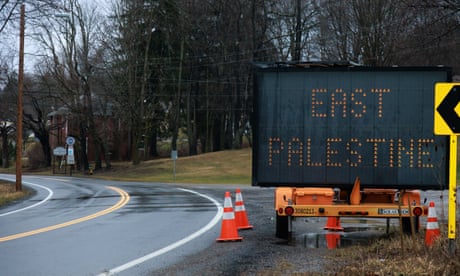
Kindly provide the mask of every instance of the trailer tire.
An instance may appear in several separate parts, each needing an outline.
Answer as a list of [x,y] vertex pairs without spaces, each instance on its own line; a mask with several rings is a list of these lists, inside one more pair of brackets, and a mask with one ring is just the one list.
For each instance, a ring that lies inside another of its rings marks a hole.
[[288,217],[286,216],[279,216],[277,213],[276,218],[276,237],[279,238],[284,239],[288,239],[289,237]]
[[412,233],[411,228],[411,219],[413,219],[414,223],[415,233],[418,233],[419,231],[420,221],[420,217],[404,217],[406,218],[402,218],[402,225],[403,233],[407,234],[411,234]]

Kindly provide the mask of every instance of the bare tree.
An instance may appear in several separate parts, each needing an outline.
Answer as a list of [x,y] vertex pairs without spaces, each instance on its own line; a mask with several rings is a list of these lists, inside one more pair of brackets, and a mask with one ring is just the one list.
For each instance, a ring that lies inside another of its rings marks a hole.
[[10,152],[10,148],[9,139],[12,135],[15,130],[15,126],[14,122],[16,118],[15,110],[16,102],[17,77],[14,73],[10,73],[7,71],[7,67],[0,67],[0,71],[2,79],[0,90],[0,137],[2,141],[1,146],[1,161],[2,167],[6,168],[9,167]]
[[19,18],[17,8],[21,2],[22,1],[14,0],[3,0],[0,4],[0,34],[6,28],[7,24],[11,21]]
[[396,60],[395,56],[399,46],[407,35],[411,27],[413,17],[404,7],[403,1],[392,1],[378,0],[374,1],[360,0],[354,0],[349,2],[339,1],[331,1],[327,0],[322,2],[322,10],[319,41],[321,42],[321,49],[323,58],[353,61],[368,65],[380,66],[385,65],[392,65]]
[[103,134],[97,131],[93,99],[96,94],[94,90],[94,68],[98,66],[97,52],[100,45],[96,36],[99,31],[99,20],[103,17],[97,14],[97,9],[93,6],[82,6],[78,0],[69,0],[51,17],[36,23],[40,31],[38,39],[44,50],[44,57],[39,69],[43,74],[49,74],[53,76],[55,88],[54,92],[59,92],[53,95],[75,115],[78,122],[79,133],[75,133],[79,143],[80,163],[86,172],[89,168],[87,152],[87,137],[93,143],[95,163],[95,169],[101,169],[101,154],[105,155],[106,167],[110,167],[110,160],[107,147],[102,138]]
[[271,1],[267,2],[268,8],[268,16],[270,20],[269,36],[268,39],[271,39],[278,50],[280,61],[298,61],[315,58],[316,54],[315,45],[312,40],[314,38],[313,34],[317,28],[318,22],[318,9],[315,1],[308,1],[292,0],[290,1]]
[[0,3],[0,34],[4,34],[6,30],[11,30],[18,27],[20,18],[20,12],[19,5],[27,3],[26,20],[29,21],[40,20],[42,15],[47,13],[51,10],[54,10],[60,7],[62,0],[36,0],[32,1],[16,0],[2,0]]
[[404,1],[405,4],[404,9],[409,13],[413,15],[414,19],[408,34],[399,46],[397,54],[400,65],[446,65],[454,67],[455,72],[460,72],[460,54],[457,49],[460,47],[460,4],[458,1],[444,0],[437,0],[433,1],[423,0],[414,0],[410,1]]
[[165,31],[160,26],[161,21],[158,16],[162,13],[166,14],[162,5],[163,1],[148,1],[139,0],[135,1],[120,1],[112,9],[113,27],[119,31],[114,33],[110,44],[115,96],[119,117],[128,130],[127,139],[130,149],[130,157],[135,165],[140,162],[139,148],[145,148],[145,142],[152,132],[147,129],[153,126],[147,121],[153,119],[155,112],[155,99],[151,96],[152,86],[152,75],[155,69],[152,59],[161,51],[161,41],[166,38]]
[[26,76],[24,94],[23,122],[24,128],[30,131],[32,131],[36,139],[38,139],[42,149],[44,160],[42,160],[41,164],[35,164],[38,165],[51,166],[52,157],[51,152],[50,137],[51,125],[49,125],[49,119],[48,114],[52,111],[55,104],[55,98],[50,94],[46,93],[46,90],[41,85],[41,81],[31,76]]
[[9,159],[10,155],[9,148],[9,137],[14,130],[14,126],[12,122],[10,121],[4,120],[6,121],[0,121],[0,137],[2,141],[1,146],[2,151],[1,154],[2,157],[0,161],[3,168],[8,168],[9,166]]

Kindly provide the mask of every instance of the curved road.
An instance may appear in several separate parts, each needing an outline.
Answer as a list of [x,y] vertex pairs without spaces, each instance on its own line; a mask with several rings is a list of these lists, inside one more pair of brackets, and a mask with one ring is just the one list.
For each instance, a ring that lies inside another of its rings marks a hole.
[[[31,188],[37,192],[34,196],[20,203],[0,209],[0,265],[3,275],[142,275],[180,261],[183,257],[203,249],[214,243],[219,234],[219,225],[222,209],[217,200],[189,189],[183,189],[173,185],[145,183],[106,181],[85,178],[42,176],[23,176],[23,185]],[[0,174],[0,178],[14,180],[14,176]]]

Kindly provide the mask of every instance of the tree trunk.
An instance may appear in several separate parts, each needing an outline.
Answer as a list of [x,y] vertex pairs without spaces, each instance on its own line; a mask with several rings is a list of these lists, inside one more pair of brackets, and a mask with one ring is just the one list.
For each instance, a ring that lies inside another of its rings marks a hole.
[[149,137],[149,144],[148,142],[149,148],[149,157],[151,157],[151,158],[159,156],[157,148],[157,130],[154,126],[151,130],[151,134]]
[[137,165],[140,164],[139,146],[140,142],[140,135],[137,130],[132,133],[133,137],[133,142],[131,150],[132,154],[133,162],[132,160],[133,165]]
[[80,161],[83,171],[86,172],[89,170],[89,165],[87,153],[87,142],[86,144],[87,136],[86,125],[85,120],[81,120],[80,123],[80,149]]
[[9,166],[9,160],[8,141],[8,137],[7,132],[3,131],[1,132],[2,142],[2,167],[4,168],[8,168]]
[[197,132],[196,128],[197,122],[195,107],[196,106],[195,101],[195,96],[191,93],[195,94],[194,91],[198,91],[199,89],[199,85],[197,84],[193,86],[188,90],[187,99],[187,134],[188,138],[189,154],[190,156],[195,155],[197,155],[198,151],[197,150]]
[[111,169],[111,157],[106,140],[102,140],[100,144],[101,146],[101,152],[103,152],[104,156],[105,163],[106,165],[106,169]]
[[212,150],[213,152],[218,151],[222,149],[222,137],[224,136],[223,133],[224,133],[222,125],[222,120],[219,118],[215,118],[214,121],[211,131],[212,135]]
[[181,43],[180,60],[178,77],[177,92],[175,103],[175,107],[173,127],[173,131],[171,145],[171,149],[173,150],[177,150],[177,143],[179,127],[180,111],[181,95],[181,91],[182,69],[182,65],[184,50],[184,41],[183,39]]
[[301,11],[302,13],[301,6],[301,0],[297,0],[296,5],[296,16],[295,33],[294,50],[292,54],[293,61],[299,62],[301,59],[301,46],[302,34],[302,30],[301,23],[302,25],[302,20]]
[[49,135],[46,135],[46,140],[44,140],[40,139],[40,143],[42,147],[43,152],[46,164],[47,167],[51,166],[51,148],[49,142]]

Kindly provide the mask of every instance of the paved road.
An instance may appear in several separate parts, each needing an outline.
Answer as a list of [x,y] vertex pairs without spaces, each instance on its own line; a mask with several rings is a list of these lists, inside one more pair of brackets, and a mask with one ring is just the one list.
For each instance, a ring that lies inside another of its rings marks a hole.
[[[41,177],[23,176],[23,184],[36,190],[35,196],[19,204],[0,209],[0,265],[2,275],[106,275],[118,272],[122,275],[140,275],[161,268],[178,261],[185,256],[213,244],[218,235],[221,210],[220,203],[206,195],[197,193],[190,189],[182,189],[174,185],[139,183],[127,183],[70,177]],[[12,176],[0,175],[0,178],[12,179]]]
[[[214,275],[225,271],[230,275],[242,272],[278,271],[277,260],[292,259],[293,254],[300,256],[308,255],[308,266],[304,257],[300,258],[300,272],[307,266],[310,271],[322,271],[321,263],[323,251],[310,251],[318,242],[318,235],[310,239],[312,234],[319,233],[325,224],[325,218],[298,220],[294,226],[298,243],[293,247],[280,246],[274,236],[273,189],[243,186],[245,200],[251,223],[256,227],[252,231],[241,233],[245,240],[241,243],[231,244],[215,243],[220,231],[219,201],[222,204],[225,191],[233,191],[239,186],[225,185],[182,185],[105,181],[84,178],[66,177],[27,177],[23,180],[37,192],[33,197],[21,203],[0,210],[0,264],[2,275],[101,275],[154,275],[158,274],[199,275]],[[435,201],[440,220],[446,223],[447,209],[447,191],[429,191],[422,193],[422,200]],[[260,255],[274,257],[261,263]],[[13,178],[1,174],[0,178]],[[343,227],[348,222],[344,218]],[[322,247],[327,244],[323,240]],[[298,254],[300,249],[304,255]]]

